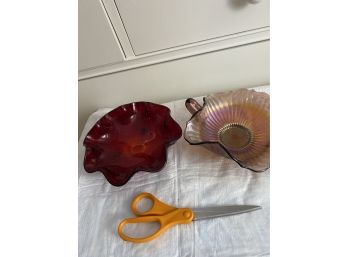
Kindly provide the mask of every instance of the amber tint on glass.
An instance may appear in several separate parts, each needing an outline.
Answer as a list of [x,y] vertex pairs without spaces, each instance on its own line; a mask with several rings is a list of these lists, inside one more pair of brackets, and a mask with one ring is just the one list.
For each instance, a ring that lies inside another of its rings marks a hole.
[[105,177],[112,185],[119,186],[124,185],[137,171],[157,172],[162,169],[166,162],[166,148],[180,138],[182,133],[180,126],[174,121],[170,115],[170,110],[164,106],[147,102],[137,102],[121,106],[104,115],[93,127],[87,135],[84,141],[84,145],[86,149],[84,161],[84,167],[87,172],[94,172],[99,171],[103,173]]
[[184,136],[189,143],[194,145],[199,144],[204,144],[213,151],[218,151],[217,147],[212,144],[218,145],[226,153],[243,167],[256,171],[264,171],[269,168],[270,129],[269,127],[270,119],[269,108],[270,110],[269,96],[268,94],[246,89],[240,89],[240,90],[223,93],[214,94],[204,98],[204,104],[202,108],[194,99],[187,99],[186,103],[187,109],[194,115],[187,123]]

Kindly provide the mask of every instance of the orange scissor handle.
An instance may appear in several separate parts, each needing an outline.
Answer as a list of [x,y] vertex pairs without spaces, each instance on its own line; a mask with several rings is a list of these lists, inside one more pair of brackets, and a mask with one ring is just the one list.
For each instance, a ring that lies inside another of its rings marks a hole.
[[[128,241],[135,243],[140,243],[147,242],[154,239],[163,233],[168,229],[173,226],[177,224],[186,224],[191,222],[194,217],[192,210],[188,208],[176,208],[168,205],[162,202],[152,195],[148,193],[140,193],[132,202],[131,207],[132,211],[139,217],[133,218],[129,218],[124,220],[119,224],[118,229],[118,233],[123,240]],[[150,235],[142,238],[135,238],[127,236],[123,233],[123,229],[124,225],[131,223],[146,223],[148,222],[157,222],[160,224],[160,228],[157,231]],[[150,199],[153,203],[152,209],[151,207],[150,210],[143,212],[138,211],[137,207],[137,203],[145,198]]]
[[[156,197],[149,193],[145,192],[138,194],[133,200],[131,204],[131,209],[134,214],[138,216],[155,215],[163,215],[176,209],[178,209],[177,208],[170,206],[162,202],[156,198]],[[144,199],[148,199],[152,202],[152,206],[149,210],[142,212],[137,209],[137,204],[141,201]]]

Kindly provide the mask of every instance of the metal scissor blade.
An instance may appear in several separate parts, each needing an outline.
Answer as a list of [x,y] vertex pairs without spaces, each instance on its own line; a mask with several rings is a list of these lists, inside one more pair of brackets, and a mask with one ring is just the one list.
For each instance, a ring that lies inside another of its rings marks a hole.
[[194,219],[192,220],[198,220],[212,218],[226,216],[235,215],[254,211],[258,210],[262,208],[261,206],[249,205],[234,205],[232,206],[227,206],[209,207],[195,208],[191,208],[194,213]]

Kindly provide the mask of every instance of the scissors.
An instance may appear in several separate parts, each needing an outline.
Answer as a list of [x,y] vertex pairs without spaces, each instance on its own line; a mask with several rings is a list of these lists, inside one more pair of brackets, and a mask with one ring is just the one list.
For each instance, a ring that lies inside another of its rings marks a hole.
[[[253,205],[239,205],[199,208],[177,208],[166,204],[157,199],[156,197],[149,193],[143,192],[136,196],[131,203],[131,211],[138,217],[125,219],[118,225],[118,234],[123,240],[135,243],[142,243],[150,241],[156,238],[171,227],[177,224],[187,224],[193,221],[211,218],[240,214],[261,209],[261,207]],[[160,228],[155,232],[145,237],[141,237],[137,238],[128,236],[123,233],[123,228],[126,224],[133,223],[148,223],[151,222],[159,222]],[[152,200],[152,207],[146,211],[138,211],[137,204],[144,199]]]

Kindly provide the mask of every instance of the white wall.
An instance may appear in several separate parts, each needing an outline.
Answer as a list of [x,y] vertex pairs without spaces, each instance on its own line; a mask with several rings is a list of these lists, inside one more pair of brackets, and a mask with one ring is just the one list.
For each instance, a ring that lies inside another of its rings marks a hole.
[[115,73],[107,75],[79,81],[79,136],[89,115],[99,108],[108,107],[116,107],[122,104],[135,101],[150,101],[158,103],[194,96],[204,95],[215,92],[234,89],[244,87],[250,87],[260,85],[269,84],[269,41],[262,42],[230,48],[223,50],[149,66]]

